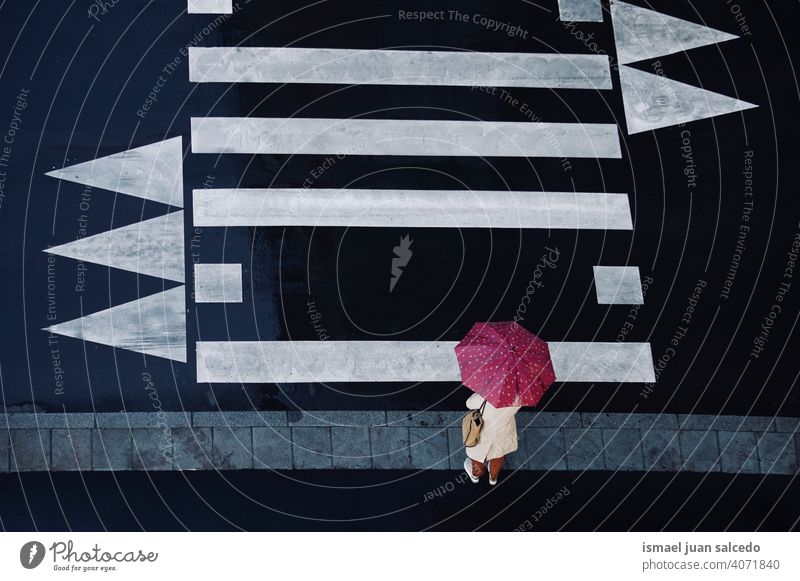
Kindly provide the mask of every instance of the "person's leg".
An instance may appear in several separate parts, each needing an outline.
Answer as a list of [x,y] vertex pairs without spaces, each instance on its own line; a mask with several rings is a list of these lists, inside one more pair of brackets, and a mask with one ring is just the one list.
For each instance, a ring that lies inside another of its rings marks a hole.
[[472,472],[473,476],[479,478],[483,476],[486,472],[486,468],[485,464],[478,461],[472,459]]
[[500,456],[502,457],[492,459],[488,461],[489,467],[489,474],[491,480],[496,481],[501,469],[504,462],[504,456]]

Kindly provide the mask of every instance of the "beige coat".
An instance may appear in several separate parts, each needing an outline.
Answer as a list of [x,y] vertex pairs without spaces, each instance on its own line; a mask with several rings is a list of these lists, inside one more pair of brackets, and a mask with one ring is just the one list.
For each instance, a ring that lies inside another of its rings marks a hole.
[[[466,449],[467,456],[472,459],[483,462],[487,459],[499,458],[518,449],[518,440],[515,416],[521,406],[496,408],[487,402],[483,415],[484,424],[481,430],[478,445]],[[483,397],[476,393],[469,398],[466,403],[468,409],[478,409],[485,401]]]

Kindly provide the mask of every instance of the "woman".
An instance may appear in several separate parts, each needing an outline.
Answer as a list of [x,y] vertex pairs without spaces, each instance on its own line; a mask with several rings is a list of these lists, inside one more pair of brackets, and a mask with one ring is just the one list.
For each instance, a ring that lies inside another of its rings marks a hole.
[[464,468],[473,483],[478,483],[480,478],[486,473],[488,464],[489,481],[490,485],[495,485],[506,454],[516,451],[518,447],[518,440],[515,416],[521,406],[497,408],[493,406],[480,395],[475,393],[467,400],[466,405],[468,409],[478,409],[486,402],[483,414],[483,425],[481,429],[478,443],[475,447],[466,448],[467,458],[464,463]]

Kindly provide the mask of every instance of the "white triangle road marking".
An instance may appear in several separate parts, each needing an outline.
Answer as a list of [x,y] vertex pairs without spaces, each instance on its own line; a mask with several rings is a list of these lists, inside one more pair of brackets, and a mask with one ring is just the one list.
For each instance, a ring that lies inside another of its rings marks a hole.
[[76,319],[42,329],[52,333],[185,363],[186,359],[186,325],[185,286],[180,286],[151,295]]
[[738,38],[738,36],[630,4],[616,0],[611,3],[611,10],[617,55],[619,64],[626,64],[667,55]]
[[159,202],[177,207],[183,207],[183,163],[182,137],[173,138],[48,172],[48,176],[85,185],[126,194],[147,200]]
[[137,273],[179,282],[185,282],[183,210],[118,228],[44,250],[49,253]]
[[623,65],[619,69],[628,135],[708,118],[730,113],[744,111],[758,106],[753,104],[676,81],[661,76],[648,73]]

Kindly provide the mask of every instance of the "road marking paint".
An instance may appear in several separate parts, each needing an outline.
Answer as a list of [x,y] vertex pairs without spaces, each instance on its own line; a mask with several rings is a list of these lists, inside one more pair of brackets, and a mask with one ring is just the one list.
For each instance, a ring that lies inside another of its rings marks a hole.
[[155,143],[48,172],[46,175],[81,184],[127,194],[147,200],[159,202],[183,208],[183,161],[182,138],[176,137],[161,142]]
[[177,211],[165,215],[101,233],[58,246],[45,249],[44,252],[101,265],[178,282],[185,282],[184,263],[184,211]]
[[598,304],[643,304],[644,301],[638,267],[623,267],[593,266],[594,278]]
[[628,134],[633,134],[754,108],[756,105],[719,94],[622,65],[619,70]]
[[151,295],[76,319],[42,329],[52,333],[186,363],[186,324],[185,287],[181,285],[172,289]]
[[560,20],[567,22],[603,22],[603,13],[601,0],[558,0],[559,8]]
[[194,298],[196,303],[242,303],[242,264],[225,264],[195,263],[194,268],[194,281],[195,285]]
[[[461,377],[454,350],[456,342],[404,341],[247,341],[236,342],[201,341],[197,343],[197,381],[216,383],[382,382],[460,381]],[[655,378],[650,345],[646,343],[549,342],[549,347],[558,381],[589,382],[652,382]]]
[[737,36],[641,7],[616,0],[610,4],[618,60],[621,65],[660,57],[738,38]]
[[411,190],[321,189],[296,188],[292,189],[198,189],[193,192],[193,224],[198,227],[271,226],[423,227],[456,228],[535,228],[633,230],[628,195],[605,193],[473,191],[449,190]]
[[423,120],[297,118],[209,118],[191,118],[192,151],[196,153],[293,154],[440,156],[622,158],[616,124]]
[[187,11],[190,14],[232,14],[232,0],[188,0]]
[[315,83],[338,84],[473,86],[610,90],[612,86],[609,59],[606,55],[585,54],[492,53],[460,51],[375,50],[278,47],[189,47],[189,81],[201,83],[219,82],[236,83]]

